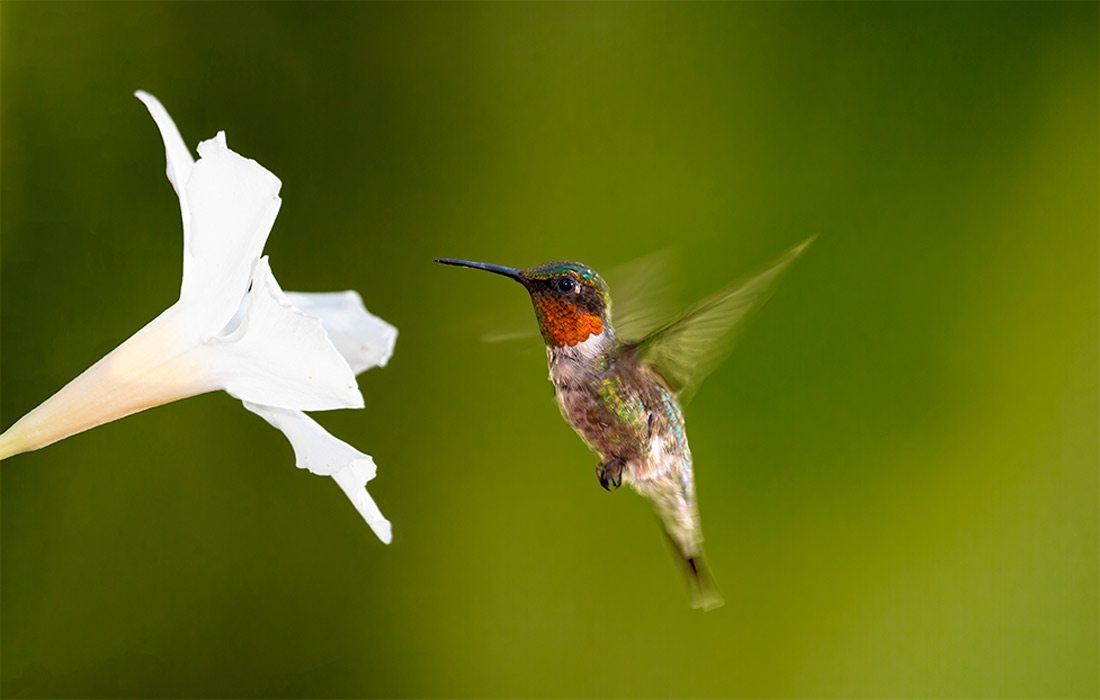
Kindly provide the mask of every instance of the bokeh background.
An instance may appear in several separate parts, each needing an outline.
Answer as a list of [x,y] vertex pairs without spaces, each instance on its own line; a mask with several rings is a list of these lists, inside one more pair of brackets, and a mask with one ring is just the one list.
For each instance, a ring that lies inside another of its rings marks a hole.
[[[286,289],[355,289],[402,333],[391,365],[361,377],[367,408],[318,416],[330,430],[376,456],[381,471],[370,490],[396,527],[392,546],[380,545],[332,482],[297,470],[284,438],[223,393],[149,411],[2,464],[2,695],[7,696],[426,696],[1095,697],[1098,692],[1098,16],[1096,3],[738,4],[2,4],[2,29],[2,424],[6,427],[174,300],[180,271],[180,225],[156,129],[131,91],[142,87],[162,98],[191,145],[225,128],[230,144],[282,177],[284,205],[266,251]],[[627,490],[606,494],[593,478],[594,459],[557,415],[538,339],[486,345],[480,335],[534,323],[523,291],[498,278],[432,265],[442,255],[521,265],[569,257],[603,269],[670,247],[678,284],[670,302],[683,306],[764,264],[811,233],[820,235],[687,410],[709,557],[728,604],[716,612],[696,613],[647,504]]]

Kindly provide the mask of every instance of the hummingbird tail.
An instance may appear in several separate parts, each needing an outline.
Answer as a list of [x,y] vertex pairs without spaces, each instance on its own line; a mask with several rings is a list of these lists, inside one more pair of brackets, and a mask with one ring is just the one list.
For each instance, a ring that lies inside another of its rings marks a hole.
[[702,546],[702,538],[693,501],[676,495],[680,493],[678,483],[666,488],[659,485],[647,491],[642,490],[637,483],[633,483],[635,488],[654,501],[662,529],[675,553],[676,558],[683,562],[691,593],[693,607],[709,610],[721,607],[724,603],[704,561]]
[[724,605],[724,600],[718,591],[704,563],[701,555],[684,557],[688,571],[692,597],[692,607],[706,611],[715,609]]

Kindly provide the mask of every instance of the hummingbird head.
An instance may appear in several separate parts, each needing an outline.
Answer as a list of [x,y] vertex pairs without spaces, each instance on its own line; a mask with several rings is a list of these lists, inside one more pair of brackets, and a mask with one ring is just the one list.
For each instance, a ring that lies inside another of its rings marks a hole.
[[595,271],[582,263],[569,261],[553,261],[525,269],[520,269],[470,261],[441,258],[435,261],[445,264],[483,270],[511,278],[524,286],[530,294],[543,337],[548,346],[574,346],[610,328],[610,298],[608,286]]

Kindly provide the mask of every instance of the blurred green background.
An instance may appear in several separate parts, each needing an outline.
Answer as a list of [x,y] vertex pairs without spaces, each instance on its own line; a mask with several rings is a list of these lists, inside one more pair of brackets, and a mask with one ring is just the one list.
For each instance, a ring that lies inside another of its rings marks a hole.
[[[402,333],[391,365],[361,377],[367,408],[317,416],[331,431],[374,455],[381,469],[370,490],[395,527],[394,544],[381,545],[332,482],[297,470],[284,438],[223,393],[148,411],[2,464],[2,687],[3,696],[423,696],[1095,697],[1098,692],[1098,13],[1096,4],[250,4],[2,4],[2,426],[7,426],[173,301],[180,281],[180,223],[157,132],[132,90],[143,87],[163,100],[191,146],[225,128],[230,145],[282,178],[284,205],[266,250],[285,289],[355,289]],[[479,335],[534,322],[524,292],[500,279],[433,266],[441,254],[518,265],[571,257],[603,270],[671,245],[682,306],[750,272],[814,232],[820,236],[687,410],[710,561],[728,603],[715,613],[696,613],[646,503],[627,490],[606,494],[593,477],[595,460],[557,415],[539,340],[484,345]]]

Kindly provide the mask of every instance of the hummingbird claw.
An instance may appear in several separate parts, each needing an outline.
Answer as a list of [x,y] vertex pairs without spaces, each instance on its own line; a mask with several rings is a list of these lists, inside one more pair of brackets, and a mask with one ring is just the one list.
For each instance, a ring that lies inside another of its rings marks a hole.
[[623,459],[616,458],[596,466],[596,472],[597,476],[602,487],[609,492],[618,488],[621,484],[622,472],[624,464]]

